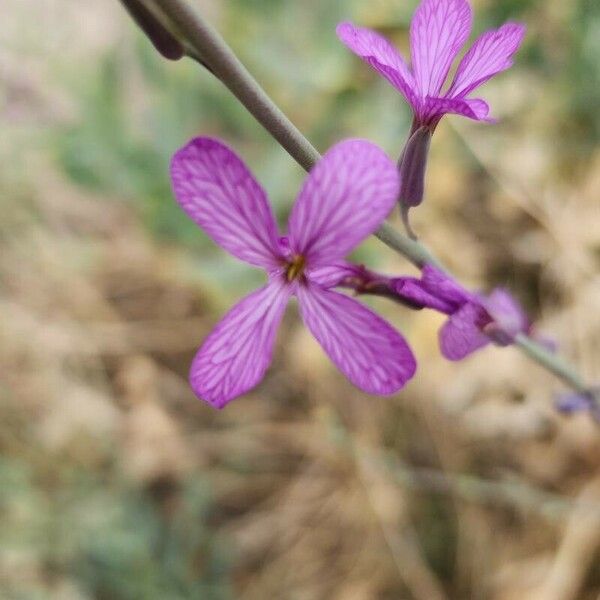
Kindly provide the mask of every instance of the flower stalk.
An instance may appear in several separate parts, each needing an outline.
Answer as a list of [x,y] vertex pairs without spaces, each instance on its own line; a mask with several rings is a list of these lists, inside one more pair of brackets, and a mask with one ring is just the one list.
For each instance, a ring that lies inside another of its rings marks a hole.
[[[137,4],[149,10],[153,7],[151,14],[158,18],[166,31],[176,31],[187,55],[196,60],[200,57],[209,69],[234,95],[257,120],[304,170],[310,171],[320,158],[320,154],[272,100],[248,71],[217,31],[185,0],[138,0]],[[533,361],[554,375],[576,392],[589,395],[591,389],[573,367],[539,343],[523,333],[515,337],[515,347]],[[437,257],[423,244],[399,232],[385,223],[374,233],[384,244],[401,254],[420,270],[428,264],[446,271]]]

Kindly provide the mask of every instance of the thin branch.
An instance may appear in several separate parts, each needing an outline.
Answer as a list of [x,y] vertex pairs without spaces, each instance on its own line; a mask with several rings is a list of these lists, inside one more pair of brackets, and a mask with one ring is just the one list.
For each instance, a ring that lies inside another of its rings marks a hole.
[[163,14],[223,83],[257,120],[304,169],[310,170],[321,157],[318,152],[268,96],[233,52],[217,31],[183,0],[155,0],[154,3]]
[[590,387],[586,385],[581,376],[576,372],[572,366],[564,362],[560,356],[550,351],[545,347],[523,334],[518,334],[515,339],[515,343],[518,348],[531,359],[553,374],[574,390],[583,394],[590,394]]

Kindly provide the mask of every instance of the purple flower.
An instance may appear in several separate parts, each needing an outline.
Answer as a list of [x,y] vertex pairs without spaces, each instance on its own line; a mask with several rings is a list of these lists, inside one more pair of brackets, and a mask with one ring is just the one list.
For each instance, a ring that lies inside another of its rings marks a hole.
[[190,375],[191,386],[198,396],[218,408],[259,384],[271,360],[276,331],[288,301],[293,295],[298,298],[302,319],[331,359],[353,384],[369,393],[385,395],[399,390],[415,374],[416,362],[405,340],[386,322],[366,307],[349,297],[328,289],[340,280],[341,259],[378,227],[391,211],[398,193],[399,177],[395,166],[380,149],[366,141],[356,140],[345,141],[332,148],[310,172],[291,212],[287,237],[279,238],[276,223],[265,193],[244,164],[230,149],[214,139],[196,138],[176,153],[170,168],[175,196],[183,209],[216,243],[236,257],[267,272],[268,283],[236,304],[212,331],[193,360]]
[[439,333],[440,347],[443,355],[450,360],[460,360],[477,350],[492,342],[502,346],[511,344],[518,333],[529,333],[531,326],[524,311],[518,302],[505,289],[497,288],[488,296],[467,291],[451,278],[432,266],[427,265],[423,269],[421,278],[396,278],[393,283],[396,293],[402,298],[422,307],[432,308],[449,316]]
[[498,29],[486,32],[479,37],[461,60],[452,83],[446,91],[442,90],[452,64],[469,36],[472,25],[472,11],[466,0],[422,0],[413,17],[410,28],[410,41],[412,61],[412,70],[402,56],[387,39],[374,31],[345,22],[338,25],[337,34],[341,41],[360,57],[374,68],[402,93],[412,108],[415,117],[412,132],[423,126],[433,131],[443,115],[449,113],[459,114],[475,120],[490,122],[489,107],[485,101],[467,97],[478,87],[500,72],[512,66],[512,57],[521,44],[525,31],[525,26],[517,23],[506,23]]
[[559,395],[556,401],[556,409],[565,414],[575,414],[583,412],[587,412],[600,423],[600,403],[599,405],[600,391],[599,387],[584,392],[570,392]]

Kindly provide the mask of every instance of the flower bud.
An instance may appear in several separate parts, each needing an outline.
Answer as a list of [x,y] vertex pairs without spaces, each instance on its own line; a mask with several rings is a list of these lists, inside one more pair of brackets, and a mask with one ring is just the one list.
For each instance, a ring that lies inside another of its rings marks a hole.
[[159,53],[164,57],[170,60],[178,60],[184,56],[185,50],[183,45],[160,21],[144,4],[142,0],[120,0],[133,19],[146,35]]
[[399,200],[404,210],[418,206],[422,202],[424,194],[424,182],[427,160],[431,137],[431,132],[429,128],[425,127],[419,127],[410,137],[405,147],[399,162],[399,167],[401,178],[400,195]]

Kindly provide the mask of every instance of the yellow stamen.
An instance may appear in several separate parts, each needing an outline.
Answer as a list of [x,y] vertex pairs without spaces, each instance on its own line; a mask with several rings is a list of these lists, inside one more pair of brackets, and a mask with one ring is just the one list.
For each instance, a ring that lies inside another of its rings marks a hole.
[[302,275],[305,265],[305,261],[304,256],[300,255],[295,255],[291,261],[287,264],[286,278],[288,282],[292,282],[295,279]]

